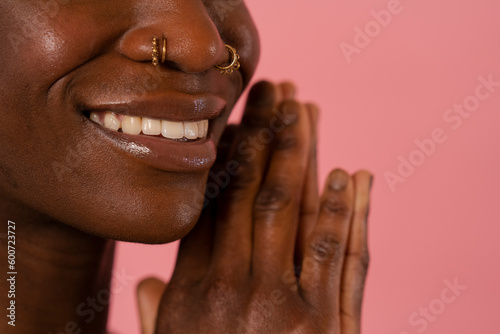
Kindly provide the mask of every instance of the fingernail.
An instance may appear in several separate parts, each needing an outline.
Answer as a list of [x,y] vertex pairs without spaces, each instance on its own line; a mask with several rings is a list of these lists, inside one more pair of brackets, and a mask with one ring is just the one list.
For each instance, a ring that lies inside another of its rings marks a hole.
[[329,185],[330,189],[334,190],[335,191],[339,191],[345,189],[347,185],[349,177],[347,173],[340,169],[336,169],[331,173],[330,177],[330,181]]

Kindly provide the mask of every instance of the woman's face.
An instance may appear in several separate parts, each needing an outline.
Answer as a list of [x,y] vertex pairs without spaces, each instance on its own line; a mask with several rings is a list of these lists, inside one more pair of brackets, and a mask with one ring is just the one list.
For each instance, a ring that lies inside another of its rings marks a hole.
[[[0,78],[0,189],[2,197],[11,199],[55,219],[87,232],[108,238],[149,243],[168,242],[182,237],[194,226],[201,210],[208,171],[215,159],[215,150],[231,110],[255,70],[259,52],[257,32],[242,0],[2,0],[0,4],[0,58],[2,62]],[[203,125],[207,119],[209,124],[207,137],[191,141],[173,140],[156,134],[154,127],[161,126],[167,136],[176,137],[175,132]],[[230,54],[223,44],[232,45],[240,55],[241,68],[230,75],[221,75],[213,66],[226,64]],[[167,62],[156,67],[152,66],[152,39],[166,37],[167,45]],[[112,130],[114,117],[124,122],[125,117],[129,125],[129,133]],[[131,134],[147,122],[145,118],[153,119],[151,135]],[[106,122],[108,128],[96,122]]]

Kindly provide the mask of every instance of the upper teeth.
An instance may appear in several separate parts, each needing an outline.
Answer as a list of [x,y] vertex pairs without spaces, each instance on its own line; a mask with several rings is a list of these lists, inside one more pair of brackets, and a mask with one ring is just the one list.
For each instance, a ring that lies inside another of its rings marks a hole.
[[166,120],[154,119],[144,117],[126,116],[119,115],[111,112],[93,112],[89,115],[91,120],[111,130],[117,131],[121,128],[123,133],[136,135],[142,133],[146,135],[161,135],[166,138],[175,139],[179,139],[184,138],[189,139],[206,138],[208,130],[208,120],[192,122],[175,122]]

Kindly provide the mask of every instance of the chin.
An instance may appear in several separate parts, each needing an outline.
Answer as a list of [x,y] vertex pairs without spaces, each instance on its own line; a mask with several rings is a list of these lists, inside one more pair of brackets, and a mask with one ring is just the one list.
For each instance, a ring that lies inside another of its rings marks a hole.
[[202,204],[192,203],[190,199],[186,197],[180,196],[174,200],[164,201],[157,201],[145,203],[139,203],[140,208],[125,208],[111,216],[107,215],[97,216],[89,222],[88,231],[82,225],[84,231],[107,239],[148,244],[163,244],[175,241],[180,239],[187,235],[193,228],[199,219],[202,208]]
[[127,179],[122,175],[103,174],[99,177],[85,181],[72,178],[66,183],[52,188],[46,184],[32,184],[32,189],[16,194],[17,200],[27,208],[45,216],[47,221],[58,222],[90,235],[113,240],[151,244],[168,243],[182,238],[189,233],[196,224],[203,208],[204,193],[208,173],[172,173],[156,170],[148,169],[149,173],[145,170],[140,173],[130,173]]
[[157,182],[153,185],[131,187],[129,191],[125,190],[116,191],[112,199],[106,198],[106,193],[100,192],[99,198],[94,200],[92,206],[97,207],[96,203],[100,201],[99,210],[93,210],[91,216],[81,212],[84,221],[67,222],[78,229],[104,238],[122,241],[152,244],[162,244],[171,242],[182,238],[190,232],[196,224],[200,216],[203,207],[204,191],[206,184],[206,175],[194,174],[176,175],[170,178],[163,177],[161,183]]

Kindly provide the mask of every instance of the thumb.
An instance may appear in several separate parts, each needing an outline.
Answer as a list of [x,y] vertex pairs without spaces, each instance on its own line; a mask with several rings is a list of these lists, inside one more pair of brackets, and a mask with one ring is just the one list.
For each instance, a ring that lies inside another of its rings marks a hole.
[[149,277],[140,282],[137,287],[137,300],[138,308],[142,331],[142,334],[154,334],[156,325],[157,313],[160,303],[163,294],[166,286],[167,285],[160,280],[153,277]]

